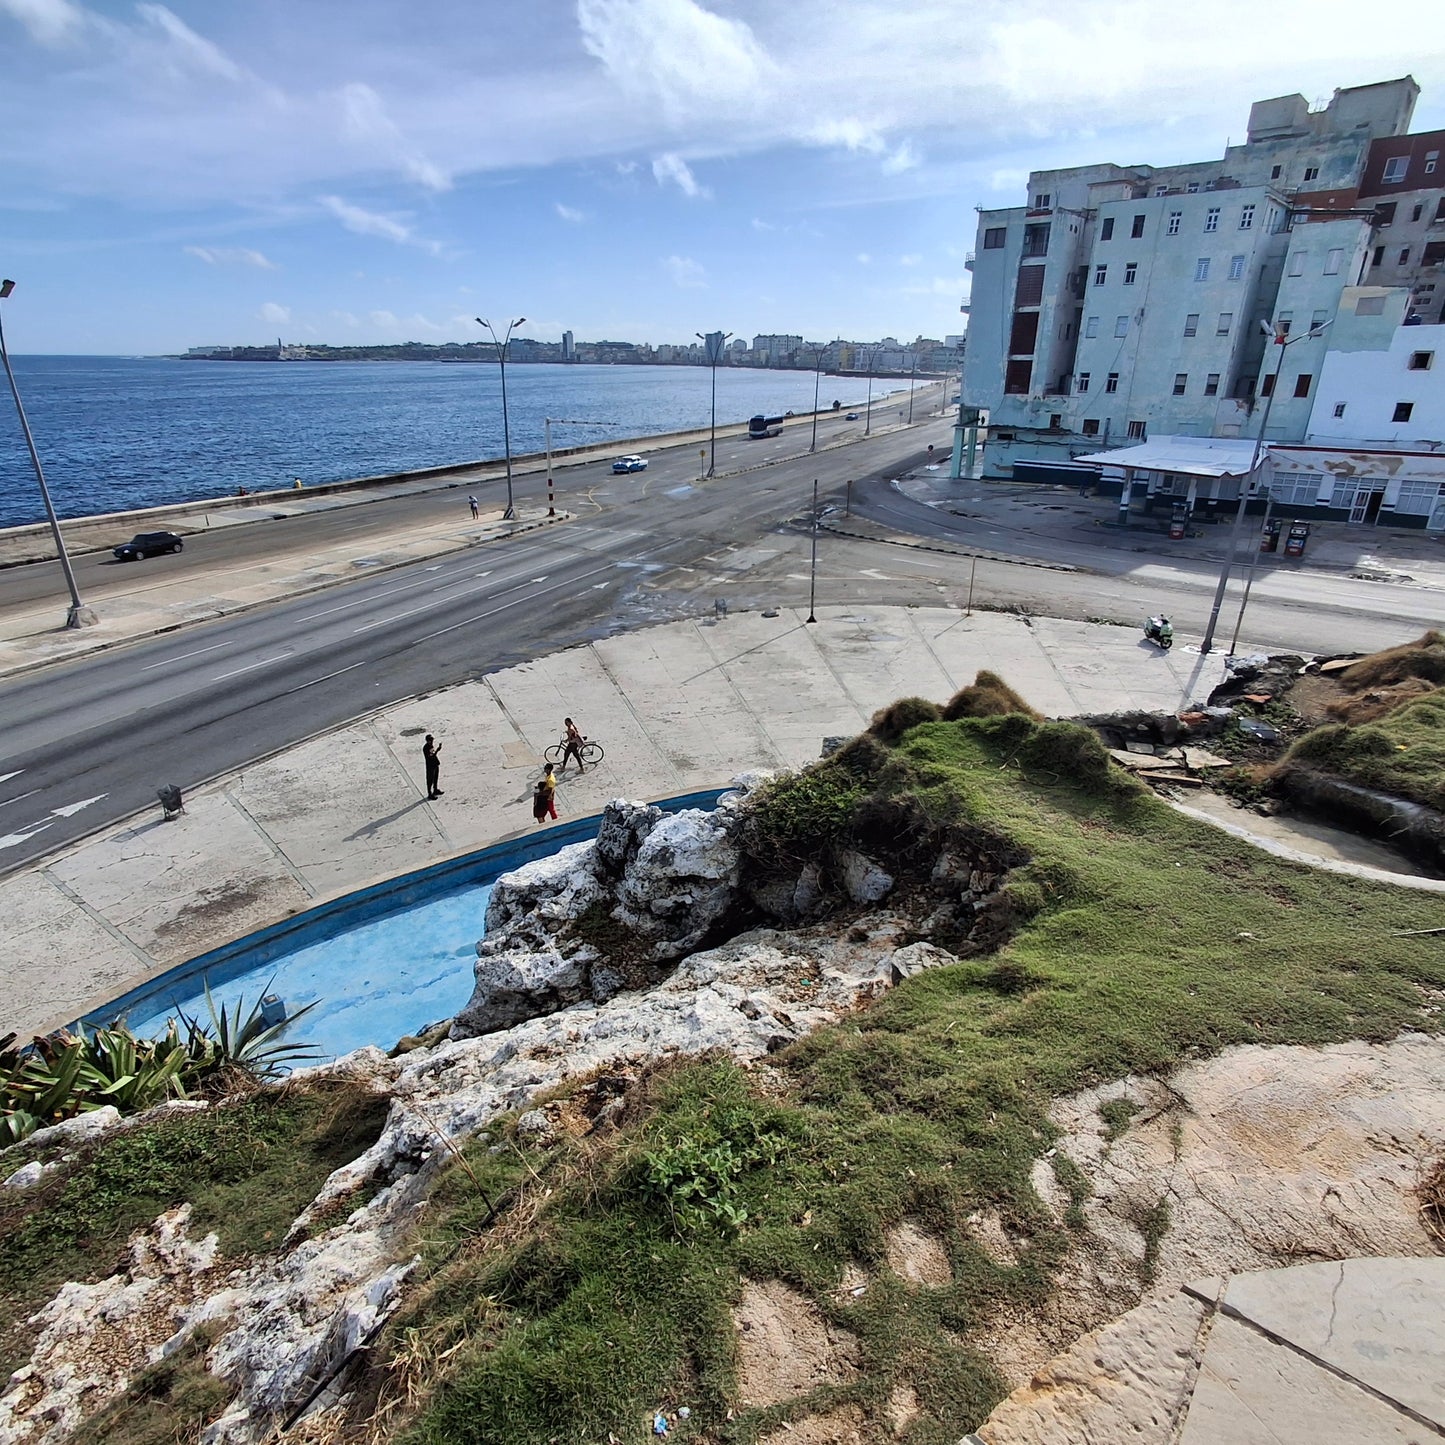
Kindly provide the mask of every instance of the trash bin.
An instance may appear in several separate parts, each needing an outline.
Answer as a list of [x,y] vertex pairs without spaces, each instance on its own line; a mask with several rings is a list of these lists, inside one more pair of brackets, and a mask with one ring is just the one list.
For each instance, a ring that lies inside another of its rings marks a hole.
[[1265,526],[1261,534],[1259,551],[1263,552],[1274,553],[1278,552],[1281,529],[1281,523],[1277,520],[1270,520]]
[[157,796],[163,808],[163,820],[169,820],[184,812],[184,807],[181,791],[176,785],[165,785],[157,790]]
[[1285,547],[1285,555],[1292,557],[1300,557],[1304,555],[1307,541],[1310,534],[1310,524],[1306,522],[1294,522],[1289,525]]

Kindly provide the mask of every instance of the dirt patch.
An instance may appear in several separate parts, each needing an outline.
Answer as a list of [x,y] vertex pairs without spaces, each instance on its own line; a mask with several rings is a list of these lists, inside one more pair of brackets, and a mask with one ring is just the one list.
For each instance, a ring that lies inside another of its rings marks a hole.
[[1324,725],[1335,721],[1329,711],[1330,706],[1350,696],[1333,675],[1305,674],[1298,678],[1285,696],[1285,702],[1310,726]]
[[862,1445],[864,1418],[861,1410],[855,1406],[846,1406],[823,1415],[811,1416],[790,1423],[762,1438],[764,1445],[812,1445]]
[[886,1257],[889,1268],[901,1278],[911,1283],[931,1287],[947,1286],[952,1280],[952,1271],[946,1251],[940,1241],[912,1221],[905,1220],[889,1231],[886,1237]]
[[155,931],[158,939],[189,932],[198,924],[221,925],[230,917],[247,909],[272,885],[272,879],[254,878],[231,880],[212,890],[202,890],[196,900],[181,907],[174,917],[159,924]]
[[921,1409],[916,1392],[910,1383],[901,1381],[894,1389],[885,1408],[885,1417],[894,1435],[901,1435],[918,1415]]
[[968,1221],[970,1237],[997,1263],[1009,1267],[1016,1265],[1019,1257],[1016,1244],[1008,1232],[996,1210],[988,1210],[971,1215]]
[[[825,1321],[811,1302],[779,1281],[748,1282],[733,1315],[738,1339],[739,1400],[746,1407],[777,1405],[823,1385],[845,1384],[857,1376],[859,1354],[857,1338]],[[789,1439],[843,1440],[847,1435],[799,1435],[806,1422],[799,1422],[786,1434]]]

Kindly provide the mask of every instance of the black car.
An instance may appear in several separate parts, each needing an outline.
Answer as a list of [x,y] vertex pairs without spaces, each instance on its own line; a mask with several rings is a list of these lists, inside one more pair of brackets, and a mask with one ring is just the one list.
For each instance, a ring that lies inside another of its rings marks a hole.
[[113,556],[122,562],[165,553],[177,553],[183,550],[183,539],[180,535],[167,531],[139,533],[129,541],[113,549]]

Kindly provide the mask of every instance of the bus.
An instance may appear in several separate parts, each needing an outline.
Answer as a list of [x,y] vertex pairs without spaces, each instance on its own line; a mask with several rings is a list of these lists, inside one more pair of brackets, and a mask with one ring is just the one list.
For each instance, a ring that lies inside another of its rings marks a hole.
[[769,417],[762,414],[758,414],[751,417],[749,421],[748,434],[749,439],[762,439],[776,437],[780,435],[785,417],[781,416]]

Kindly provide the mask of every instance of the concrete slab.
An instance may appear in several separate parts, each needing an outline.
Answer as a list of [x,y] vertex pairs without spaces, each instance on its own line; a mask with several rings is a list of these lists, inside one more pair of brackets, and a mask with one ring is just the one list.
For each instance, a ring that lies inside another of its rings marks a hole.
[[1355,1441],[1378,1445],[1423,1445],[1437,1437],[1404,1413],[1284,1347],[1273,1345],[1257,1332],[1229,1317],[1220,1317],[1213,1326],[1179,1445],[1316,1445],[1326,1441]]
[[1445,1259],[1435,1258],[1362,1258],[1235,1275],[1224,1296],[1224,1308],[1388,1398],[1399,1402],[1445,1430],[1445,1354],[1441,1350],[1440,1323],[1445,1316]]

